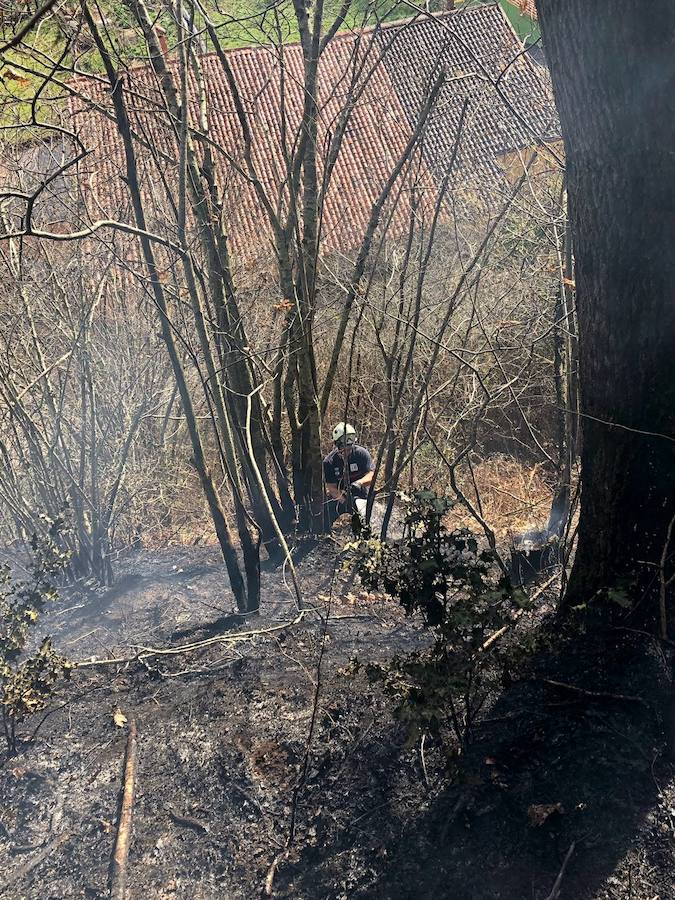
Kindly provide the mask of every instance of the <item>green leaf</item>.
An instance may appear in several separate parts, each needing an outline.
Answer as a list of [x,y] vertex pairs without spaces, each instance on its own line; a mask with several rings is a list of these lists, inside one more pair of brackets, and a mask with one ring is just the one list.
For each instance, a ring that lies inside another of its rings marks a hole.
[[607,592],[608,599],[622,608],[627,609],[632,606],[632,602],[631,598],[626,590],[621,588],[610,588]]

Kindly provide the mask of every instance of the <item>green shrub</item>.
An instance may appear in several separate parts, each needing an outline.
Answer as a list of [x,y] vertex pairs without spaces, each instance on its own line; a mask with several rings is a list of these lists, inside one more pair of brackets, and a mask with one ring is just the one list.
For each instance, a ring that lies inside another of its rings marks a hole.
[[59,549],[59,536],[65,527],[65,521],[60,518],[48,523],[47,536],[39,539],[35,534],[31,540],[32,557],[28,580],[18,582],[12,579],[10,567],[6,565],[0,567],[0,705],[5,736],[10,754],[17,753],[16,727],[31,715],[44,709],[48,703],[58,679],[63,675],[68,676],[72,666],[66,659],[55,652],[49,638],[44,639],[34,654],[26,655],[25,650],[30,634],[46,604],[59,598],[54,581],[68,563],[68,555]]
[[494,554],[481,546],[478,538],[467,529],[448,530],[445,519],[453,503],[431,491],[418,491],[412,497],[406,517],[403,540],[391,544],[384,543],[367,535],[349,545],[348,550],[363,584],[368,590],[381,591],[400,601],[408,616],[418,616],[434,635],[430,649],[394,659],[386,666],[370,663],[363,668],[371,681],[380,681],[397,700],[397,716],[407,726],[411,743],[424,732],[440,735],[449,728],[456,738],[460,753],[469,741],[476,717],[489,693],[496,667],[487,665],[488,655],[482,651],[487,636],[511,620],[514,611],[527,603],[522,591],[513,589],[496,564]]

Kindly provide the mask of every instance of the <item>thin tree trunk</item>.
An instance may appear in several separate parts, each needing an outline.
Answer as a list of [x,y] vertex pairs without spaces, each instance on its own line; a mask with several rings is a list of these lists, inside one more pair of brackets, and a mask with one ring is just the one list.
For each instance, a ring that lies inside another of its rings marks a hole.
[[[269,443],[264,427],[262,410],[251,370],[243,321],[237,305],[226,239],[217,215],[217,193],[210,143],[202,139],[203,160],[200,165],[193,142],[184,125],[184,110],[179,98],[172,75],[164,60],[149,12],[142,0],[125,0],[138,20],[149,48],[152,65],[160,81],[169,110],[175,121],[184,127],[184,137],[181,161],[188,176],[185,180],[191,195],[191,203],[199,227],[198,232],[208,263],[209,295],[216,320],[219,324],[219,337],[221,345],[221,367],[234,391],[227,393],[227,403],[231,408],[230,423],[236,438],[235,447],[241,467],[246,471],[249,465],[242,422],[245,416],[244,396],[252,395],[254,405],[251,424],[257,463],[271,507],[278,520],[285,521],[282,508],[272,488],[267,468],[267,451]],[[282,558],[267,505],[262,500],[257,480],[251,472],[245,479],[253,509],[271,558]],[[208,120],[203,79],[198,61],[193,57],[193,68],[199,91],[200,130],[194,134],[197,139],[208,137]],[[222,393],[220,379],[212,379],[212,391]],[[242,534],[242,544],[251,549],[250,534]],[[221,442],[227,442],[228,434],[222,433]],[[222,403],[215,397],[216,408]]]
[[[192,400],[175,342],[167,305],[154,257],[153,249],[147,236],[143,234],[141,238],[141,247],[150,278],[151,287],[159,315],[163,339],[166,345],[179,392],[193,451],[193,460],[212,518],[238,608],[242,612],[248,612],[246,588],[242,578],[228,523],[226,519],[210,472],[207,466]],[[145,233],[146,228],[135,156],[122,91],[122,80],[115,70],[87,5],[83,2],[83,12],[101,55],[112,90],[112,97],[115,108],[117,126],[124,146],[125,153],[127,181],[138,227]]]
[[304,106],[301,128],[305,138],[302,160],[302,234],[295,294],[298,310],[296,321],[298,380],[297,378],[301,455],[303,478],[301,503],[304,508],[304,520],[312,532],[323,532],[323,482],[320,437],[321,421],[314,351],[313,326],[316,302],[317,264],[319,245],[319,193],[317,159],[319,37],[323,14],[323,0],[317,0],[311,28],[304,0],[293,0],[299,31],[304,63]]
[[554,313],[553,341],[554,345],[555,414],[557,435],[556,485],[547,528],[548,534],[562,536],[570,514],[572,469],[576,453],[570,391],[573,383],[571,370],[572,360],[569,350],[571,342],[570,330],[570,320],[573,314],[572,308],[571,287],[573,276],[570,247],[571,233],[567,220],[562,246],[557,227],[555,228],[559,262],[559,282]]

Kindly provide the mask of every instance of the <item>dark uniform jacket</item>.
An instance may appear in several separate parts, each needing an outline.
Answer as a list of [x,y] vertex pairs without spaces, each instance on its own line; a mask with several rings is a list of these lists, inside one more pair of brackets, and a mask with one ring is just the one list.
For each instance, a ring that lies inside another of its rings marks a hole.
[[[375,464],[368,450],[355,443],[352,448],[347,460],[349,475],[349,482],[351,483],[361,478],[367,473],[375,470]],[[336,448],[323,461],[324,477],[326,484],[336,484],[340,490],[346,490],[346,483],[344,477],[344,466],[345,462],[340,451]],[[363,497],[367,496],[368,488],[357,488],[355,493]]]

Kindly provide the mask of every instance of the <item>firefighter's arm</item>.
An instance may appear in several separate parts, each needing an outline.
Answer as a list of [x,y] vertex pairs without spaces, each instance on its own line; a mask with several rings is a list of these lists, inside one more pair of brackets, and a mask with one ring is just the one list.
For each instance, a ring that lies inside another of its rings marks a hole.
[[369,486],[372,482],[374,478],[374,470],[371,470],[362,476],[351,485],[354,487],[360,487],[365,488]]

